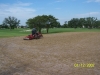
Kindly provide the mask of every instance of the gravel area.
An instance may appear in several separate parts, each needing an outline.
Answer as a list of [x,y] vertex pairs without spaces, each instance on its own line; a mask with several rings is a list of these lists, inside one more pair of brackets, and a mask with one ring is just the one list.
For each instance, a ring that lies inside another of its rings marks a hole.
[[[31,40],[23,40],[24,36],[18,37],[4,38],[0,38],[0,75],[100,75],[100,33],[98,32],[66,32],[64,33],[49,34],[45,34],[44,33],[43,38],[36,40],[37,39]],[[94,66],[92,67],[87,66],[87,64],[94,64]]]

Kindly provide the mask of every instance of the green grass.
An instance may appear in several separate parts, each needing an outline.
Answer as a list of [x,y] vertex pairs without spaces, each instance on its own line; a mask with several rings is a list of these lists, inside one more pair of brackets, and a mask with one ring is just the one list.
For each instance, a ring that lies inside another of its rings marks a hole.
[[24,30],[29,30],[27,29],[16,29],[12,30],[8,29],[0,29],[0,38],[7,37],[12,37],[21,36],[25,36],[29,34],[31,34],[31,32],[21,32]]
[[[50,28],[49,31],[49,33],[55,33],[68,32],[100,32],[100,29],[93,29],[81,28],[76,28],[78,29],[72,28]],[[41,32],[44,33],[46,33],[46,31]]]
[[[0,29],[0,38],[9,37],[23,36],[27,36],[27,35],[31,34],[31,31],[27,32],[21,32],[24,30],[30,30],[28,29],[16,29],[12,30],[8,29]],[[49,34],[54,33],[68,32],[100,32],[100,29],[89,29],[83,28],[85,29],[81,28],[76,28],[78,29],[70,28],[50,28],[49,30]],[[42,30],[42,33],[45,34],[46,34],[46,30]]]

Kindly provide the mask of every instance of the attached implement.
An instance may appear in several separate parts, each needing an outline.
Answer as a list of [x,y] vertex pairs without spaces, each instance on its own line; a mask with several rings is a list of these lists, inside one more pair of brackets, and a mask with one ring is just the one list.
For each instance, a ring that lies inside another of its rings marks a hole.
[[29,35],[22,39],[25,40],[30,40],[35,39],[39,39],[44,36],[40,33],[36,33],[35,35]]

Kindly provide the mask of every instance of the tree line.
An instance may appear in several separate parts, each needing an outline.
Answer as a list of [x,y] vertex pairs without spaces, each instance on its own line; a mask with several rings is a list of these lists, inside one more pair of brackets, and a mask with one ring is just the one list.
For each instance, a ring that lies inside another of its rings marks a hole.
[[84,18],[74,18],[67,22],[67,20],[63,26],[65,28],[90,28],[88,29],[95,28],[100,28],[100,20],[99,20],[95,17],[88,17]]
[[[39,14],[38,16],[31,18],[29,18],[26,22],[27,26],[30,28],[36,27],[40,33],[42,28],[46,28],[47,30],[47,34],[49,30],[49,28],[55,28],[53,27],[62,28],[60,27],[65,28],[90,28],[88,29],[95,28],[100,28],[100,19],[99,21],[96,17],[92,17],[80,18],[72,18],[71,20],[67,21],[65,21],[65,22],[62,26],[58,20],[58,18],[57,18],[52,15],[42,15],[40,16]],[[0,28],[6,28],[13,29],[18,27],[20,23],[20,19],[19,21],[17,18],[9,16],[9,17],[4,19],[4,20],[0,26]]]

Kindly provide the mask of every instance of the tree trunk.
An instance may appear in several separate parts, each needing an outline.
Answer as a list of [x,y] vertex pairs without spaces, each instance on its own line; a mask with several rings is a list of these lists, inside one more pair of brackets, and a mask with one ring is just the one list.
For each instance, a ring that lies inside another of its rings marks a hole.
[[41,33],[41,28],[39,28],[39,33]]
[[47,25],[46,29],[47,27],[47,34],[49,31],[49,25]]
[[49,29],[47,26],[47,34],[49,30]]

